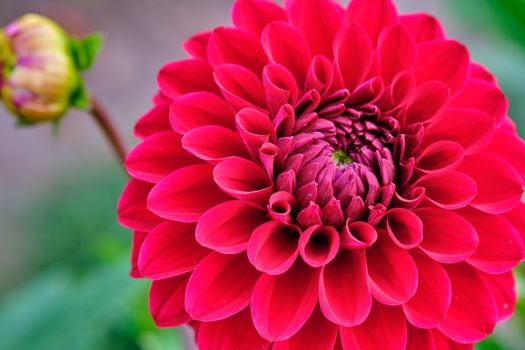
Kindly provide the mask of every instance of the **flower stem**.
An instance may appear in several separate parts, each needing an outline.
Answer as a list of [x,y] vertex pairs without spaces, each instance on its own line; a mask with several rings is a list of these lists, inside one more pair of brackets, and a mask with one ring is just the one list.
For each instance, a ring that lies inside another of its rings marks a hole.
[[126,147],[121,136],[112,122],[110,117],[106,110],[99,101],[95,97],[91,97],[91,103],[90,112],[96,121],[102,131],[111,145],[115,153],[118,158],[121,165],[125,164],[124,163],[127,152]]

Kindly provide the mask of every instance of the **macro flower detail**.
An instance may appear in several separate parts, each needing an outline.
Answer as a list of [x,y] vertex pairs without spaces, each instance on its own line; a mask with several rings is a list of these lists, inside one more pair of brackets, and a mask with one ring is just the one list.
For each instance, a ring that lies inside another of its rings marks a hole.
[[97,35],[92,35],[80,40],[72,38],[56,23],[47,17],[35,14],[26,14],[8,25],[4,30],[0,30],[0,81],[1,97],[7,108],[15,114],[22,123],[32,123],[52,121],[57,121],[71,107],[89,108],[89,97],[84,88],[79,72],[90,67],[99,51],[102,39]]
[[468,349],[492,333],[496,324],[512,316],[516,297],[512,269],[524,259],[525,207],[521,202],[525,176],[525,146],[507,112],[507,100],[490,72],[471,59],[465,46],[446,37],[439,22],[427,14],[398,15],[392,0],[352,0],[346,9],[331,0],[285,0],[283,7],[267,0],[237,0],[232,7],[233,27],[223,27],[191,37],[183,46],[191,58],[166,64],[158,74],[159,93],[154,97],[154,107],[137,122],[134,134],[143,140],[129,153],[125,164],[131,178],[118,204],[119,222],[134,231],[131,276],[153,280],[149,296],[151,313],[159,327],[174,327],[188,322],[194,328],[199,349],[386,349]]

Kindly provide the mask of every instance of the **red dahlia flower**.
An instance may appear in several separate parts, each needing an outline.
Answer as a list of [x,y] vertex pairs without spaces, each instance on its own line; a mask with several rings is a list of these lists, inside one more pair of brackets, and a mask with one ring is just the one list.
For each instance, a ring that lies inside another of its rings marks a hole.
[[510,317],[516,304],[512,269],[524,258],[525,208],[521,201],[525,176],[525,147],[507,113],[507,101],[491,74],[470,58],[465,46],[446,38],[438,21],[426,14],[398,15],[391,0],[353,0],[346,9],[331,0],[289,0],[281,7],[267,0],[238,0],[232,8],[233,27],[223,27],[194,36],[183,45],[192,58],[167,64],[158,75],[159,90],[153,109],[138,121],[135,132],[143,140],[128,156],[126,166],[132,177],[119,202],[120,223],[134,230],[133,277],[151,278],[150,308],[157,325],[166,328],[192,322],[199,349],[345,349],[439,349],[468,349],[491,333],[497,323]]

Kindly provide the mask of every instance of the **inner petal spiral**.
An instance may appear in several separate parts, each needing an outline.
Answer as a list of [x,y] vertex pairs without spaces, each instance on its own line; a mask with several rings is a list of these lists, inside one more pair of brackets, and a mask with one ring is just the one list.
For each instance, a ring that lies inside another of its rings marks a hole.
[[296,126],[293,135],[293,148],[285,161],[284,171],[278,177],[277,190],[287,190],[283,187],[293,178],[292,192],[296,200],[296,221],[303,229],[318,224],[333,226],[337,229],[356,221],[363,221],[375,226],[384,215],[391,201],[395,191],[395,170],[393,148],[400,130],[399,123],[395,118],[382,114],[379,108],[371,103],[356,105],[347,90],[342,89],[323,99],[315,90],[305,94],[295,109]]

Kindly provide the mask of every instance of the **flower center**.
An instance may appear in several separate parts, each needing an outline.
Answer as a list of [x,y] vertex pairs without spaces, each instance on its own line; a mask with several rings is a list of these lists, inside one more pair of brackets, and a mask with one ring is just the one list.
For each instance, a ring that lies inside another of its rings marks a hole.
[[353,162],[353,159],[345,150],[339,149],[332,152],[332,158],[338,167],[339,166],[344,166]]
[[295,108],[297,129],[293,135],[294,147],[285,162],[284,177],[294,177],[295,187],[293,193],[298,203],[296,220],[302,228],[316,224],[325,224],[340,229],[343,225],[356,221],[365,221],[375,226],[385,213],[395,192],[395,165],[392,153],[394,143],[399,132],[399,123],[393,118],[382,114],[378,107],[372,104],[352,105],[350,97],[346,90],[342,90],[322,99],[317,93],[306,94]]

